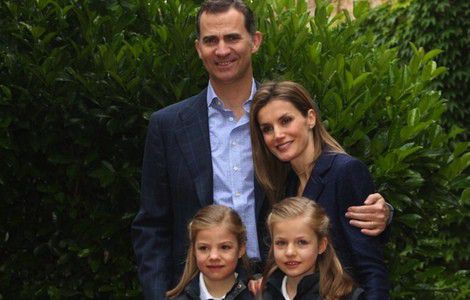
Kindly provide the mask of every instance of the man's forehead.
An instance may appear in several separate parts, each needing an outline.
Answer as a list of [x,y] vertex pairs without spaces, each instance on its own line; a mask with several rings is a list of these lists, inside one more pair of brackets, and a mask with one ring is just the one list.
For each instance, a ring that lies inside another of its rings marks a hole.
[[210,13],[212,12],[205,12],[201,15],[200,22],[200,33],[201,37],[208,36],[222,36],[230,34],[243,34],[248,32],[245,27],[243,14],[233,8],[232,8],[225,12]]

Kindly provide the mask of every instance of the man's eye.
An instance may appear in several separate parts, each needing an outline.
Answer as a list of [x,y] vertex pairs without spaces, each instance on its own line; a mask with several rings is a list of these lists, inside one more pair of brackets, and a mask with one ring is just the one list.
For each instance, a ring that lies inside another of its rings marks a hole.
[[238,36],[227,36],[226,39],[226,41],[231,42],[233,42],[238,40],[241,38]]
[[204,44],[209,45],[215,44],[217,41],[217,39],[215,38],[206,38],[202,41],[204,41]]

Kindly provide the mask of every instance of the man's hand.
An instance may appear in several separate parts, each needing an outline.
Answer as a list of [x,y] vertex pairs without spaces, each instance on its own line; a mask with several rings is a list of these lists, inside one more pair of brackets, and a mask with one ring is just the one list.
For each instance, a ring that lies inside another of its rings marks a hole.
[[347,218],[351,219],[349,223],[354,226],[360,228],[362,233],[371,236],[376,236],[382,233],[385,229],[388,223],[390,216],[390,208],[387,204],[384,198],[380,194],[376,193],[368,196],[366,200],[364,201],[364,205],[360,206],[351,206],[345,214]]

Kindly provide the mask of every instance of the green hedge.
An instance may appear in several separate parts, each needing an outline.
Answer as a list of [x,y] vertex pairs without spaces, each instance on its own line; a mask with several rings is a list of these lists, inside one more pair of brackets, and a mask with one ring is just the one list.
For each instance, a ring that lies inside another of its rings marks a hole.
[[470,90],[470,57],[468,53],[470,49],[470,1],[432,0],[399,0],[393,5],[387,4],[379,7],[371,12],[361,27],[360,33],[370,30],[376,34],[376,40],[378,44],[386,44],[399,48],[400,56],[409,59],[413,53],[409,44],[411,42],[420,47],[430,50],[434,48],[443,50],[436,59],[437,63],[447,67],[448,71],[435,82],[433,86],[443,91],[443,96],[447,101],[448,110],[445,114],[447,126],[458,125],[463,128],[470,128],[470,100],[469,96]]
[[[101,1],[34,0],[0,1],[0,218],[0,299],[52,298],[141,298],[130,238],[130,223],[138,208],[140,167],[148,117],[151,112],[196,93],[207,84],[207,77],[194,49],[194,18],[197,7],[195,2],[155,0]],[[387,254],[392,276],[394,299],[442,298],[465,299],[470,296],[468,269],[469,180],[466,169],[470,163],[468,143],[456,141],[461,130],[446,131],[441,127],[445,104],[439,93],[430,88],[434,79],[445,70],[434,63],[435,51],[427,52],[416,48],[407,64],[402,64],[396,50],[376,45],[372,34],[354,36],[369,11],[362,1],[355,6],[356,22],[343,13],[329,20],[332,7],[319,0],[315,18],[308,15],[304,2],[291,0],[252,1],[265,41],[254,62],[257,79],[284,78],[302,82],[317,98],[326,124],[351,154],[360,158],[369,165],[380,191],[397,208]]]

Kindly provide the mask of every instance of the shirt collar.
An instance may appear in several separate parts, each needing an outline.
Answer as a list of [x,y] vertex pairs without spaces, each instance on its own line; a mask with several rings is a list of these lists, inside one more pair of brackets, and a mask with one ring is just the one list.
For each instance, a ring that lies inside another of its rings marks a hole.
[[[207,96],[207,106],[209,107],[214,104],[218,101],[219,101],[219,98],[215,92],[215,91],[210,81],[209,81],[208,85]],[[256,84],[254,78],[252,78],[252,82],[251,91],[249,97],[245,102],[244,105],[244,110],[249,111],[254,95],[256,92]]]
[[[199,275],[199,280],[200,294],[200,298],[201,300],[218,299],[224,299],[226,295],[220,298],[216,298],[211,295],[207,289],[202,272],[200,272]],[[236,279],[238,276],[238,275],[236,272],[235,275]]]

